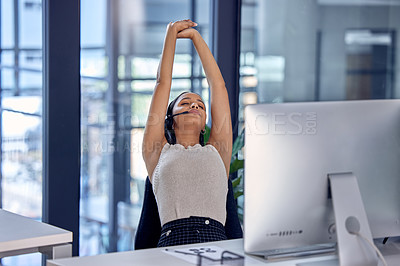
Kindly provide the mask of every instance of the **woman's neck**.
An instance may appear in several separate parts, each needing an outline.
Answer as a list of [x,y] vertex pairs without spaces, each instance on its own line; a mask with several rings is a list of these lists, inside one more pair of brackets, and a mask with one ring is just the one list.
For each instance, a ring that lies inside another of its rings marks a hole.
[[199,135],[200,133],[196,131],[194,132],[188,132],[187,130],[182,134],[179,130],[175,130],[176,142],[177,144],[181,144],[182,145],[186,148],[189,146],[193,146],[197,144],[199,144]]

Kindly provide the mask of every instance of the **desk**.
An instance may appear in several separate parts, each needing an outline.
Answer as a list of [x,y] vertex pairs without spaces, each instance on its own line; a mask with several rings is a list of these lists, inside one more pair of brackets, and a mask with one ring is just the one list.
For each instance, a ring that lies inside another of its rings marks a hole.
[[72,245],[68,243],[72,242],[72,232],[62,229],[22,216],[0,209],[0,258],[5,257],[37,252],[43,253],[49,256],[49,258],[63,258],[72,256]]
[[[47,266],[85,266],[89,265],[104,266],[108,265],[125,266],[139,265],[143,266],[150,265],[166,265],[181,266],[194,265],[188,263],[173,256],[167,254],[162,251],[165,248],[157,248],[153,249],[141,250],[104,254],[102,255],[83,257],[77,257],[64,259],[50,260],[47,261]],[[338,265],[338,259],[336,255],[332,255],[275,262],[268,262],[261,258],[255,256],[245,255],[245,260],[243,265],[249,266],[254,265],[283,266],[303,266]],[[234,239],[236,240],[231,240],[205,243],[181,246],[175,246],[178,247],[214,246],[217,246],[241,255],[244,255],[243,250],[243,239]],[[391,246],[397,250],[382,251],[387,261],[388,265],[400,265],[400,248]]]

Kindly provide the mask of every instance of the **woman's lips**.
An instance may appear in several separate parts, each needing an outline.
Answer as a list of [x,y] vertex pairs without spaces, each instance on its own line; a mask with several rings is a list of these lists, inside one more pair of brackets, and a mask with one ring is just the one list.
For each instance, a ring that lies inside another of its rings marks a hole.
[[197,110],[190,110],[189,113],[193,113],[201,115],[199,114],[201,113]]

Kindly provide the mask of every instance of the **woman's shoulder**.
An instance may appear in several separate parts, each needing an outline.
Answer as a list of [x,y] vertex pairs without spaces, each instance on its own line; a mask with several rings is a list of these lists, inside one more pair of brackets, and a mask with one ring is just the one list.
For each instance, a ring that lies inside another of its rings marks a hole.
[[154,144],[153,149],[151,152],[149,150],[147,153],[143,153],[143,157],[148,173],[151,182],[151,178],[153,174],[153,172],[158,163],[160,157],[163,152],[168,146],[169,145],[167,141],[165,139],[164,141],[157,144]]
[[225,143],[217,142],[213,141],[215,142],[209,142],[204,146],[210,147],[208,148],[217,151],[215,152],[224,153],[231,153],[231,151],[232,147]]
[[203,147],[207,148],[207,149],[218,153],[218,151],[214,144],[208,143]]
[[207,147],[209,145],[211,150],[212,149],[219,154],[219,156],[222,160],[222,161],[225,166],[226,171],[228,176],[229,176],[229,171],[231,158],[232,152],[232,143],[223,141],[216,141],[212,139],[207,143]]

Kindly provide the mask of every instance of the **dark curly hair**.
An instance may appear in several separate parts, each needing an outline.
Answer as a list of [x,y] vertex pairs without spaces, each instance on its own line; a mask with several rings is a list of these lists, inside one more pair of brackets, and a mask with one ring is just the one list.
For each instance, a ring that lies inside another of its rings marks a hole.
[[[185,91],[180,94],[172,101],[170,103],[168,106],[164,126],[164,134],[167,141],[170,145],[176,144],[176,138],[175,133],[173,127],[173,121],[172,112],[175,105],[179,97],[184,94],[189,93],[193,93]],[[200,145],[202,146],[206,145],[204,143],[204,134],[200,133],[199,140]]]

